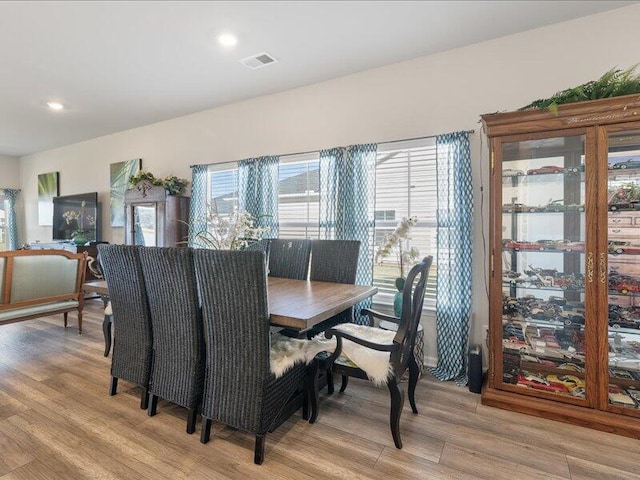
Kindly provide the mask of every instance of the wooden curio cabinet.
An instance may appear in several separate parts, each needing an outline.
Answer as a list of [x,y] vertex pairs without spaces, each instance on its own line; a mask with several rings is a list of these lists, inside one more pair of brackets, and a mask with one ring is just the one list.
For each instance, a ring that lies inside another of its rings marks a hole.
[[558,113],[536,110],[485,115],[481,117],[490,143],[491,199],[489,376],[481,400],[485,404],[640,438],[640,94],[559,106]]
[[133,188],[126,191],[124,200],[125,208],[125,244],[130,245],[169,247],[186,246],[188,233],[189,197],[168,194],[163,186],[155,186],[146,181],[141,181]]

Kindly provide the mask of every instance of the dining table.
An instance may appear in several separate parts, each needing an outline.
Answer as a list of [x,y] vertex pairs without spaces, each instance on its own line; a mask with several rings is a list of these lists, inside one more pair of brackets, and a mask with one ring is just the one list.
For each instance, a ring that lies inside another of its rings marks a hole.
[[[376,294],[379,289],[370,285],[358,285],[306,280],[300,280],[270,276],[267,280],[267,287],[270,322],[272,327],[294,330],[302,334],[321,322],[330,318],[335,315]],[[103,280],[86,282],[83,286],[83,292],[90,294],[96,294],[102,297],[106,304],[109,297],[107,282]],[[112,315],[105,315],[103,330],[105,338],[105,356],[108,356],[111,346],[111,324],[113,320]]]

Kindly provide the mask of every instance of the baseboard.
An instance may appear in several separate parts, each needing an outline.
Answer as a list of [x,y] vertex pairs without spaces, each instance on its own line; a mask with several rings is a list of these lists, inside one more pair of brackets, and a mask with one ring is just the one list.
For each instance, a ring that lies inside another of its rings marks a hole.
[[438,366],[437,365],[437,357],[429,357],[425,356],[424,361],[424,366],[429,368]]

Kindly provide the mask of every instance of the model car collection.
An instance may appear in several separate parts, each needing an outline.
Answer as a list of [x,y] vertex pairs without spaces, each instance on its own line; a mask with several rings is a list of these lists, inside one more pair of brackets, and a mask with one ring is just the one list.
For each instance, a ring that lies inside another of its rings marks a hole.
[[539,240],[534,242],[528,241],[517,241],[510,239],[503,239],[503,247],[507,250],[511,250],[520,251],[524,250],[541,251],[554,251],[577,252],[584,252],[584,242],[579,241],[559,240]]
[[562,167],[550,165],[551,166],[544,166],[539,168],[531,169],[527,171],[527,175],[547,174],[551,174],[564,173],[565,169]]
[[640,159],[636,158],[627,159],[629,160],[614,163],[609,165],[609,168],[614,170],[621,169],[627,169],[640,168]]

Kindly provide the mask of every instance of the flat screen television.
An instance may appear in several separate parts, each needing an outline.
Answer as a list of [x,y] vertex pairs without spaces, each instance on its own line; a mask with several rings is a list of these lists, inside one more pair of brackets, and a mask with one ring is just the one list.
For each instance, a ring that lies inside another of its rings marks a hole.
[[53,241],[65,241],[72,240],[81,230],[89,243],[100,240],[100,213],[97,192],[54,197],[53,200]]

